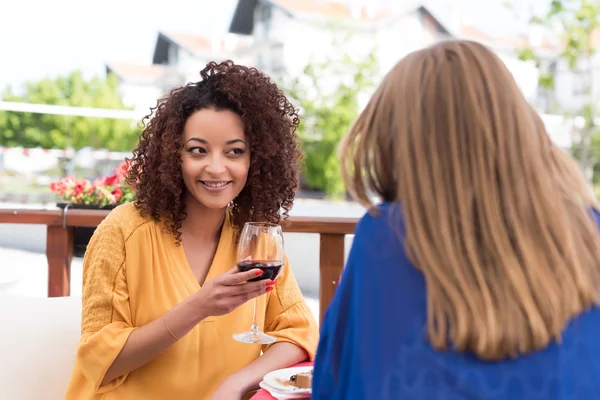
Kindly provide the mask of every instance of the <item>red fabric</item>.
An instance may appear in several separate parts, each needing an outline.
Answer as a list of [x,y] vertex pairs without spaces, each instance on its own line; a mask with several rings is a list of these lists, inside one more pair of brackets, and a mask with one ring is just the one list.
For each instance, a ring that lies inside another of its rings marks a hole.
[[[270,395],[268,391],[262,389],[256,393],[251,399],[252,400],[275,400],[275,398]],[[304,362],[293,366],[296,367],[311,366],[314,364],[311,362]],[[307,397],[308,400],[311,397]]]

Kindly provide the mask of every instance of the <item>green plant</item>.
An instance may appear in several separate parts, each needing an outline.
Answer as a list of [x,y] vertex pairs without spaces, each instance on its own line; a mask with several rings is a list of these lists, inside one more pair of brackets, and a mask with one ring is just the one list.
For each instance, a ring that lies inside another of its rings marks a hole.
[[311,188],[323,191],[330,197],[338,197],[344,194],[345,190],[341,176],[340,164],[337,154],[338,144],[360,112],[359,99],[361,95],[366,95],[373,86],[378,67],[374,49],[363,57],[351,57],[345,51],[352,36],[338,32],[338,36],[332,47],[338,50],[319,61],[313,61],[304,68],[302,75],[284,84],[287,93],[294,102],[300,106],[302,121],[298,131],[305,159],[303,172],[307,185]]
[[[73,148],[78,149],[88,146],[95,148],[104,148],[115,151],[128,151],[133,148],[139,135],[139,130],[132,121],[115,119],[57,115],[8,111],[0,111],[0,145],[7,147]],[[24,93],[16,94],[9,86],[1,96],[4,101],[82,107],[113,109],[125,109],[118,90],[118,79],[111,73],[106,79],[95,77],[86,81],[79,70],[54,79],[48,78],[33,82],[26,83]]]

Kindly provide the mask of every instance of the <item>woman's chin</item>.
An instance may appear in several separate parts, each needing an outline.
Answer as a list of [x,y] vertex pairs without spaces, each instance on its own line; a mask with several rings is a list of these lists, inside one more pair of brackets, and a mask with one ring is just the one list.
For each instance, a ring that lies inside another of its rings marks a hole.
[[202,196],[195,193],[191,195],[193,196],[193,201],[204,208],[218,210],[225,208],[230,204],[233,199],[231,196],[223,196],[225,195],[217,196]]

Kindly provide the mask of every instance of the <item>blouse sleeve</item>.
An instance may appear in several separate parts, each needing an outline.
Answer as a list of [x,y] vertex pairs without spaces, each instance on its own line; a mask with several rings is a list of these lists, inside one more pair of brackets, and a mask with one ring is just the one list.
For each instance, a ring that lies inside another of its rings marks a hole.
[[96,393],[104,393],[114,389],[124,382],[126,374],[101,387],[102,381],[107,371],[121,351],[134,328],[132,324],[127,284],[124,272],[125,258],[125,239],[117,220],[109,215],[97,228],[87,248],[83,264],[82,325],[82,335],[77,349],[75,371],[79,370]]
[[[315,318],[305,301],[290,267],[286,256],[284,268],[280,276],[276,281],[275,288],[269,295],[265,319],[265,333],[276,338],[278,342],[290,342],[304,349],[309,355],[311,361],[314,360],[316,349],[318,342],[318,330]],[[262,350],[265,351],[272,345],[264,345]]]

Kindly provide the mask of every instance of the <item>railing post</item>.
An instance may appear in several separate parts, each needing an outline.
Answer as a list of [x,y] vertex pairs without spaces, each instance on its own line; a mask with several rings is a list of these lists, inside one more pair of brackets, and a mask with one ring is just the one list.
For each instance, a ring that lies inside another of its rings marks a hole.
[[320,237],[320,322],[322,323],[326,310],[332,299],[336,289],[343,268],[344,260],[344,234],[338,234],[322,233]]
[[70,295],[70,268],[73,255],[73,235],[71,227],[64,227],[60,225],[48,225],[47,230],[46,254],[48,262],[48,297],[61,297]]

